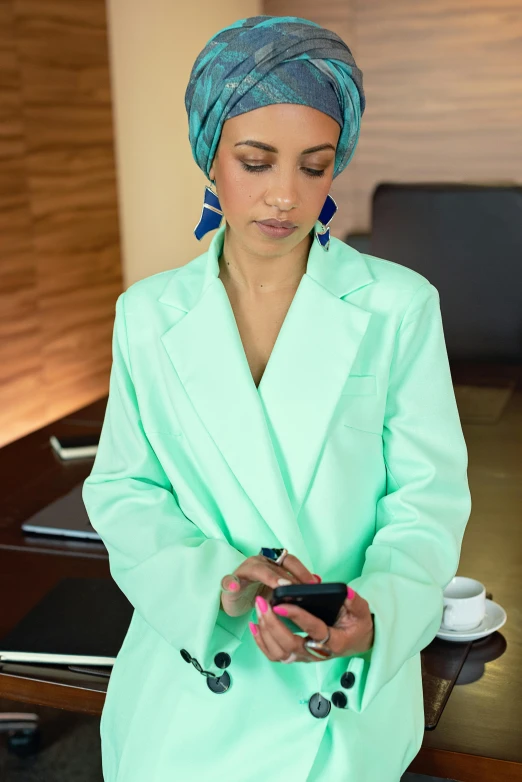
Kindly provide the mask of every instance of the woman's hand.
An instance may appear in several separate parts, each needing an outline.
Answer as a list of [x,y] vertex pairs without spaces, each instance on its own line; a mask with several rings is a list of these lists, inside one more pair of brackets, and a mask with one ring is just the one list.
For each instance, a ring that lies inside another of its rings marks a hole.
[[228,615],[236,617],[245,614],[253,608],[256,596],[261,596],[265,601],[269,601],[275,588],[282,585],[310,583],[318,583],[321,579],[310,572],[297,557],[287,553],[282,565],[277,565],[260,554],[248,558],[231,574],[224,576],[221,582],[222,589],[221,598],[221,604],[223,609]]
[[278,614],[288,618],[315,640],[320,640],[326,637],[328,628],[331,636],[325,645],[333,651],[333,657],[343,657],[367,651],[374,645],[374,629],[373,616],[370,612],[368,602],[348,587],[346,600],[343,604],[333,627],[328,627],[325,622],[300,607],[290,604],[272,608],[267,601],[256,599],[256,609],[258,616],[258,624],[250,623],[252,633],[259,648],[272,662],[285,661],[293,652],[296,662],[321,662],[321,658],[316,658],[308,652],[304,646],[304,638],[295,634],[279,619]]

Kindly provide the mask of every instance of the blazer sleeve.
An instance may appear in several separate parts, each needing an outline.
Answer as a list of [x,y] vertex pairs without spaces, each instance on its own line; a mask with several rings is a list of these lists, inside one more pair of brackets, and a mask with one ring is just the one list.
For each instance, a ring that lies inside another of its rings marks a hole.
[[439,630],[443,611],[443,591],[457,572],[463,536],[471,512],[471,499],[467,476],[468,456],[453,388],[443,329],[438,290],[427,281],[417,289],[408,306],[397,333],[390,374],[383,433],[383,449],[387,478],[387,492],[377,504],[376,533],[367,551],[361,576],[350,581],[350,586],[368,601],[374,620],[374,644],[368,652],[351,657],[346,670],[354,675],[352,689],[347,690],[348,706],[357,713],[364,711],[383,687],[395,676],[406,661],[429,644]]
[[180,509],[175,492],[144,432],[130,367],[126,333],[123,292],[117,300],[112,345],[113,359],[110,377],[109,396],[98,448],[92,471],[83,484],[83,500],[90,520],[108,550],[110,571],[113,579],[143,619],[175,649],[185,649],[206,669],[221,675],[214,662],[216,652],[232,653],[240,643],[251,613],[231,618],[221,609],[221,577],[234,571],[247,557],[223,539],[208,539],[198,527],[197,520],[188,519]]

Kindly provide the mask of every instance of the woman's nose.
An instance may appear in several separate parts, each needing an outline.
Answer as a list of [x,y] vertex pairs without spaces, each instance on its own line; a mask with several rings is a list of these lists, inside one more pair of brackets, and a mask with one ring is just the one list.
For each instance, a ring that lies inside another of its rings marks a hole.
[[265,202],[270,206],[274,206],[278,208],[282,211],[288,211],[294,208],[298,205],[298,197],[296,184],[293,178],[278,178],[276,182],[275,180],[268,189],[265,198]]

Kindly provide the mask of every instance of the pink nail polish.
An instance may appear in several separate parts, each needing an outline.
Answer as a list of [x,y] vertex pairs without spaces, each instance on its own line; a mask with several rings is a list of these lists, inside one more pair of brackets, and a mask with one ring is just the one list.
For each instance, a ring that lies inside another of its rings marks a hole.
[[354,598],[355,594],[354,590],[347,586],[347,596],[349,600],[352,600]]
[[239,585],[234,581],[231,581],[228,587],[229,590],[233,590],[234,591],[238,589],[239,589]]
[[256,603],[262,613],[266,613],[268,608],[268,606],[266,600],[262,597],[257,595],[256,599]]
[[280,615],[287,616],[288,616],[288,611],[285,607],[278,605],[273,608],[273,612]]
[[319,584],[320,582],[321,584],[322,580],[321,577],[319,575],[315,574],[313,574],[313,575]]
[[250,621],[249,622],[249,627],[253,635],[256,636],[258,632],[258,628],[256,624]]

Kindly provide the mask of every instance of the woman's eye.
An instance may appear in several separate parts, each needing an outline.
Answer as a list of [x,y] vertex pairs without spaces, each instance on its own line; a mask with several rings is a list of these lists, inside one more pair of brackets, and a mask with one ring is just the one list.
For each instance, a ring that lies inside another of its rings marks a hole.
[[252,166],[247,164],[242,161],[241,160],[241,164],[244,170],[252,172],[258,172],[264,170],[269,167],[267,164],[257,165]]
[[[244,170],[251,172],[260,172],[265,170],[270,167],[269,164],[254,165],[250,165],[242,161],[241,160],[241,164]],[[324,170],[319,169],[303,168],[303,170],[308,176],[315,177],[319,177],[324,175]]]

